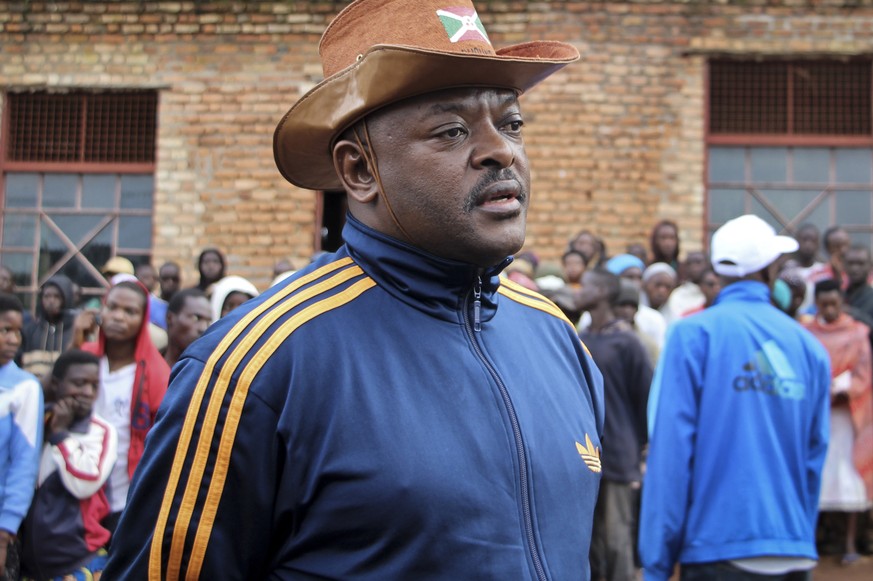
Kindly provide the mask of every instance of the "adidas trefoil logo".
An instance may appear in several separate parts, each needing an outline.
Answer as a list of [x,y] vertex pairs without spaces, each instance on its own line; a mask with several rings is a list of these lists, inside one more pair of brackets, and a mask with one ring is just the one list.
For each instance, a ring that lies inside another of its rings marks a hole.
[[592,441],[586,432],[585,437],[585,446],[576,441],[576,447],[578,452],[590,470],[595,473],[601,473],[601,467],[600,450],[594,447]]

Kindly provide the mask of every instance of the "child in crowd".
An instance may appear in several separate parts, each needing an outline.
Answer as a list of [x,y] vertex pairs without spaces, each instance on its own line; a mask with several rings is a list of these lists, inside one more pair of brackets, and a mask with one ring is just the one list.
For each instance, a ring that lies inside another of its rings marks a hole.
[[99,359],[95,355],[74,349],[65,352],[55,362],[46,391],[46,407],[44,422],[46,440],[40,461],[36,493],[22,529],[22,571],[26,580],[98,580],[108,558],[105,548],[111,533],[99,523],[110,511],[103,487],[117,458],[117,437],[115,429],[92,411],[99,386]]

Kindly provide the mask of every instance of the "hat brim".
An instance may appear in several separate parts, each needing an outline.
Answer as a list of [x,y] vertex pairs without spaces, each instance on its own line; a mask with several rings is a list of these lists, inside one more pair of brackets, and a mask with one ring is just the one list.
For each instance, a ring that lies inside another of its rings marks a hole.
[[353,65],[324,80],[302,97],[283,117],[274,134],[274,157],[280,173],[292,184],[312,190],[334,190],[343,188],[334,168],[331,149],[334,138],[342,131],[373,111],[405,99],[445,89],[467,87],[488,87],[508,89],[523,93],[563,67],[579,58],[576,48],[566,43],[551,41],[540,41],[511,46],[498,51],[496,56],[439,52],[400,46],[380,45],[373,47]]

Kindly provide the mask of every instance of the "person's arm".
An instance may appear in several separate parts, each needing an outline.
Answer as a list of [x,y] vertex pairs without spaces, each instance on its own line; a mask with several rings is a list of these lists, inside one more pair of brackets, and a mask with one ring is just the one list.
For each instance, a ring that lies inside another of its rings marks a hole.
[[646,474],[644,479],[640,522],[639,549],[646,580],[666,581],[671,576],[682,545],[691,487],[691,468],[698,414],[697,393],[702,385],[702,367],[705,356],[704,340],[692,327],[684,326],[681,321],[670,332],[654,376],[649,398],[649,420],[650,440]]
[[[270,534],[274,527],[276,492],[280,486],[277,441],[277,414],[253,393],[254,384],[241,385],[238,378],[223,369],[212,369],[204,362],[188,357],[177,363],[154,427],[150,430],[145,450],[132,482],[126,507],[112,541],[110,558],[103,576],[108,579],[134,579],[157,578],[172,581],[187,578],[214,579],[255,579],[267,577],[276,543]],[[237,416],[228,419],[231,393],[245,401]]]
[[51,445],[51,456],[57,468],[61,480],[68,492],[78,499],[86,499],[98,492],[108,478],[117,457],[117,438],[115,430],[105,422],[99,421],[91,425],[88,433],[72,436],[68,430],[73,420],[73,413],[70,399],[66,398],[57,402],[53,408],[51,417],[47,425],[46,439]]
[[9,458],[9,469],[4,476],[5,482],[4,495],[0,504],[0,529],[14,535],[27,512],[32,499],[38,470],[43,430],[43,396],[41,387],[35,379],[29,379],[16,386],[14,395],[16,404],[13,408],[12,427],[9,448],[3,451]]
[[807,484],[809,504],[806,508],[807,514],[812,530],[815,528],[818,516],[818,506],[821,483],[821,476],[827,452],[830,436],[831,376],[830,357],[820,344],[814,344],[819,352],[813,371],[814,386],[810,386],[810,392],[814,395],[809,438],[809,446],[806,467]]
[[[871,382],[873,382],[873,363],[871,363],[871,347],[868,338],[868,327],[859,322],[856,341],[859,351],[858,356],[851,370],[851,380],[849,388],[849,401],[853,416],[859,413],[869,416],[870,412],[869,408],[871,404]],[[856,425],[856,430],[860,427]]]
[[649,393],[653,377],[653,369],[644,346],[634,334],[629,334],[634,340],[629,342],[627,355],[628,359],[629,384],[633,406],[634,419],[637,439],[640,446],[644,446],[648,441],[647,418],[647,409]]

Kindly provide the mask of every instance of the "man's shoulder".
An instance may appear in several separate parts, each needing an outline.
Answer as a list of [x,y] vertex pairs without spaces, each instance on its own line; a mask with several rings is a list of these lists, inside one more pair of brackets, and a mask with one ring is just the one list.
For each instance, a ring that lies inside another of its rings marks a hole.
[[[354,301],[367,290],[376,285],[350,257],[339,257],[327,263],[310,265],[276,284],[257,297],[212,324],[204,335],[189,347],[187,355],[205,362],[216,350],[227,351],[224,347],[261,344],[272,337],[274,341],[280,336],[286,338],[305,325]],[[349,309],[342,309],[343,316],[348,317]]]
[[864,285],[849,296],[849,304],[854,307],[865,312],[869,317],[873,318],[873,287],[868,285]]
[[540,317],[546,321],[566,323],[575,332],[575,327],[556,303],[544,295],[529,289],[511,280],[501,280],[497,293],[519,307],[531,317]]

